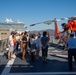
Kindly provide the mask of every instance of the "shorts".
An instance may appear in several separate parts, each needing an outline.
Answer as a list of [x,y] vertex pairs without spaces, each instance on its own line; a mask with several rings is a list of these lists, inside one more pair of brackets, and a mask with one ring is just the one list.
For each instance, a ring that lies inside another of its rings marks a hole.
[[14,50],[14,46],[10,46],[9,49],[10,52],[13,52]]
[[44,48],[46,49],[42,48],[42,57],[47,57],[48,51],[48,47]]

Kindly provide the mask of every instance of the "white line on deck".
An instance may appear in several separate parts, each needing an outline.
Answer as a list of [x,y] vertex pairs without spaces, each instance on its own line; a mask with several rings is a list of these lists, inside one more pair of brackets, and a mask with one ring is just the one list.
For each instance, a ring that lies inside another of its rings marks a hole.
[[3,75],[9,75],[10,70],[13,64],[16,57],[17,56],[13,55],[12,56],[14,59],[9,60],[2,73],[0,74]]

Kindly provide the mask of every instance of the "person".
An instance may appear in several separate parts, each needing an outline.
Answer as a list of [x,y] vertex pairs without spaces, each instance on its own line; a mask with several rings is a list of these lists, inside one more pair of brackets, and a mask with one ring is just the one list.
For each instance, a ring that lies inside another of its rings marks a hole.
[[24,32],[22,32],[20,36],[20,40],[21,50],[21,54],[22,52],[22,46],[23,42],[22,39],[24,35]]
[[41,49],[41,34],[39,32],[38,37],[36,40],[36,58],[39,59],[39,53]]
[[20,33],[16,33],[16,48],[17,52],[19,52],[20,42]]
[[15,32],[13,37],[14,47],[14,54],[16,51],[16,43],[17,45],[16,40],[16,34]]
[[27,43],[27,32],[25,30],[24,35],[22,38],[22,60],[26,60],[26,55]]
[[11,59],[13,54],[14,48],[14,44],[13,40],[14,32],[12,31],[9,37],[8,41],[9,41],[8,45],[9,45],[8,58],[9,59]]
[[42,61],[45,62],[46,62],[46,59],[48,51],[48,46],[49,40],[47,36],[46,38],[47,32],[45,30],[43,33],[43,37],[41,38],[42,50]]
[[29,46],[29,34],[27,34],[27,52],[28,54],[30,49]]
[[34,34],[31,34],[30,41],[30,50],[31,60],[34,61],[35,59],[35,55],[36,49],[35,44],[36,46],[35,41],[35,40],[34,36],[35,38]]
[[69,70],[72,71],[72,57],[73,55],[76,62],[76,38],[74,38],[74,33],[70,33],[70,37],[67,39],[66,43],[68,47],[68,60]]

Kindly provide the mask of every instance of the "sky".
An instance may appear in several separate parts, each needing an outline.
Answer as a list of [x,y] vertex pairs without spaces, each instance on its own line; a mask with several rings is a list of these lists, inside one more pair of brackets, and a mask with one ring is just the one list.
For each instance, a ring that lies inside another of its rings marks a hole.
[[[64,18],[69,17],[76,16],[76,0],[0,0],[0,22],[5,22],[3,21],[7,18],[9,19],[11,18],[15,23],[17,20],[21,20],[20,21],[25,23],[29,31],[30,29],[30,31],[35,30],[54,29],[55,27],[54,28],[54,23],[53,23],[49,25],[43,24],[44,23],[36,25],[31,27],[30,25],[35,23],[42,22],[50,20],[53,20],[55,18]],[[59,30],[62,30],[61,23],[67,23],[67,20],[62,21],[58,22],[58,26]]]

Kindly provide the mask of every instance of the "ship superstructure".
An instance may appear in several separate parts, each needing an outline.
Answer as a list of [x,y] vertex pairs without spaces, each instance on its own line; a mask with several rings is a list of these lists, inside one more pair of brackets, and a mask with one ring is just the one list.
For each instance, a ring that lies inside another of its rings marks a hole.
[[13,22],[13,21],[14,20],[10,19],[5,18],[7,19],[3,22],[0,22],[0,29],[6,29],[4,28],[9,29],[13,29],[13,30],[17,29],[17,30],[22,32],[23,31],[27,30],[27,28],[24,23],[19,21],[19,19],[17,22]]
[[26,27],[25,23],[21,22],[18,20],[17,22],[13,22],[13,20],[11,19],[5,18],[7,19],[3,22],[0,22],[0,38],[5,38],[7,36],[8,37],[10,33],[10,31],[15,31],[16,30],[21,33],[22,32],[27,31],[27,25]]

